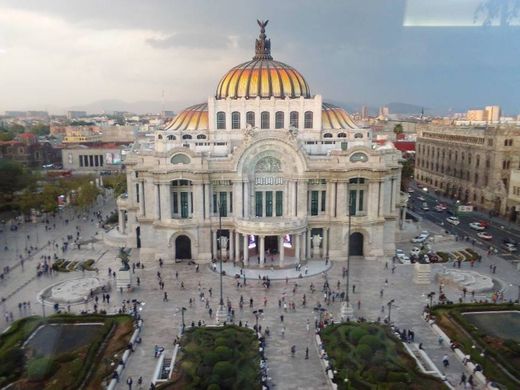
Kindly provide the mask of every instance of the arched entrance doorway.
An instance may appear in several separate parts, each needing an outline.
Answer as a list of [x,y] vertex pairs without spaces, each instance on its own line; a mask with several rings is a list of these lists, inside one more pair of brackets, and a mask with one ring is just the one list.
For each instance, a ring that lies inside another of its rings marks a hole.
[[349,252],[350,256],[363,256],[363,244],[364,238],[362,234],[358,232],[357,232],[350,234],[349,245]]
[[175,243],[175,258],[178,259],[190,259],[192,258],[191,249],[191,241],[189,237],[185,235],[181,235],[176,238]]

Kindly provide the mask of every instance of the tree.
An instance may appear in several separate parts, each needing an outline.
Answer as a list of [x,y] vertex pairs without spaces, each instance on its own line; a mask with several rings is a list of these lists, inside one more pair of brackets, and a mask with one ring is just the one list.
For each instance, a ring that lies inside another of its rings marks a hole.
[[0,141],[9,141],[13,140],[15,136],[16,135],[11,132],[6,130],[1,129],[3,130],[0,131]]
[[127,192],[127,182],[125,174],[118,174],[116,175],[108,176],[103,178],[104,188],[108,188],[113,189],[114,193],[114,197],[116,198],[122,194]]
[[31,175],[20,163],[10,160],[0,160],[0,196],[12,196],[16,192],[26,187],[30,183],[31,179]]
[[41,136],[48,135],[50,132],[50,126],[46,124],[42,123],[38,123],[30,128],[30,132],[36,135],[37,136]]
[[407,191],[409,186],[409,184],[413,177],[414,173],[414,169],[415,163],[413,159],[407,159],[402,162],[401,181],[401,190],[403,191]]
[[78,188],[78,192],[77,203],[79,207],[86,208],[92,204],[97,198],[100,193],[99,189],[94,183],[88,182],[90,183],[85,184]]
[[393,131],[396,136],[396,137],[404,132],[402,124],[399,123],[395,125]]

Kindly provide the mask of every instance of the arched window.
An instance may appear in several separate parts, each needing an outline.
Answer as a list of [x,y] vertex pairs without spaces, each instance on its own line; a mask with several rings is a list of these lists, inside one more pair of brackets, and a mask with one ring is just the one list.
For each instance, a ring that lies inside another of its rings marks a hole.
[[354,136],[354,138],[360,139],[358,138],[363,138],[363,134],[361,133],[356,133]]
[[290,113],[290,125],[296,128],[299,128],[299,114],[297,111],[293,111],[291,112]]
[[270,116],[269,112],[265,111],[264,110],[261,114],[261,129],[269,129],[270,125]]
[[162,140],[163,138],[163,136],[159,134],[157,137],[157,139]]
[[226,129],[226,119],[225,112],[219,111],[221,112],[217,112],[217,129]]
[[182,136],[182,139],[186,140],[191,139],[192,139],[192,136],[188,134],[186,134]]
[[251,111],[248,111],[246,114],[246,124],[251,125],[249,126],[255,127],[255,113]]
[[284,112],[280,111],[279,111],[275,113],[275,127],[276,129],[280,129],[284,127]]
[[198,134],[200,135],[197,135],[197,139],[206,139],[206,135],[202,134]]
[[306,111],[304,115],[304,128],[309,129],[313,127],[313,112],[311,111]]
[[346,138],[346,133],[338,133],[337,136],[339,138]]
[[323,136],[323,138],[332,138],[332,134],[330,133],[325,133]]
[[170,140],[176,140],[176,137],[173,135],[168,135],[167,137],[167,141],[168,140],[172,141]]
[[240,112],[235,112],[232,112],[231,116],[232,122],[232,129],[240,129]]

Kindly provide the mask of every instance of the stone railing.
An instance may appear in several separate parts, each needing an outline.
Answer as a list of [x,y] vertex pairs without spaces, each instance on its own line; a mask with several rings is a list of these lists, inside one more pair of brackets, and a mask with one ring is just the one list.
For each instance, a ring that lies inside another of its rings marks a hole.
[[267,235],[271,235],[295,233],[297,231],[305,229],[307,225],[307,218],[300,218],[295,217],[291,218],[262,218],[240,219],[236,219],[236,227],[243,233],[260,234],[264,233]]

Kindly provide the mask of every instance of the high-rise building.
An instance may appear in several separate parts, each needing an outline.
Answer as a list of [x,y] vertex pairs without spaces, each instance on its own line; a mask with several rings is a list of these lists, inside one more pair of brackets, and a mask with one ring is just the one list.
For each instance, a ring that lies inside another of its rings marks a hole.
[[368,110],[368,106],[364,105],[361,108],[361,119],[365,120],[368,119],[369,115]]
[[379,110],[379,116],[386,117],[387,117],[391,114],[390,113],[389,107],[385,106],[381,106]]
[[488,122],[496,123],[500,121],[501,111],[501,110],[500,106],[495,105],[493,106],[486,106],[485,109],[485,120]]
[[484,121],[485,115],[485,114],[484,110],[478,109],[474,109],[472,110],[468,110],[466,114],[466,119],[469,121]]
[[67,113],[67,117],[69,120],[74,119],[83,118],[87,116],[87,112],[85,111],[68,111]]

